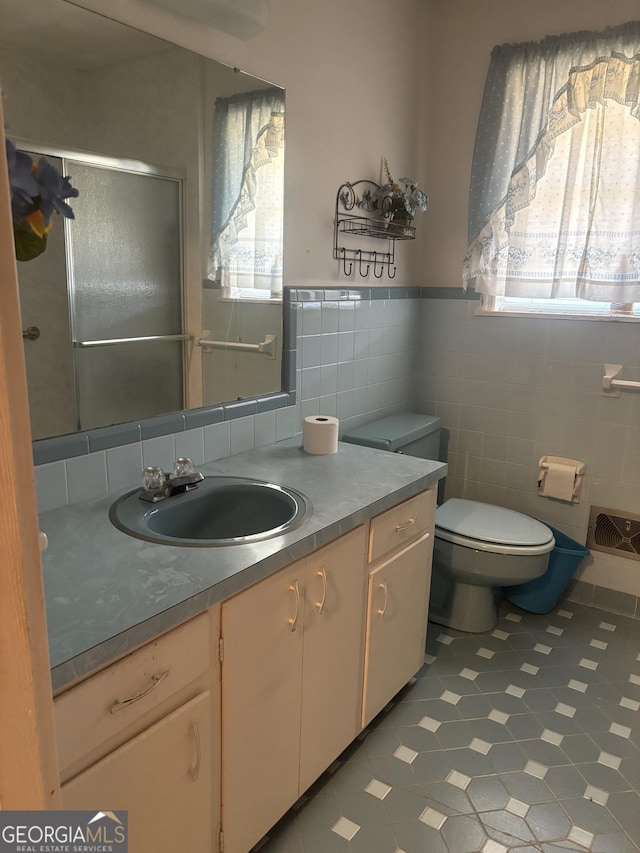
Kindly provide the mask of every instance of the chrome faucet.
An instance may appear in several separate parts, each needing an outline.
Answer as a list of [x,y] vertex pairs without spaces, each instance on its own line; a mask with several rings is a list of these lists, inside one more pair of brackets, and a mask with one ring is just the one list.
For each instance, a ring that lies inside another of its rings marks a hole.
[[204,479],[203,475],[194,469],[193,463],[188,457],[179,457],[176,461],[173,474],[163,471],[161,467],[149,466],[143,471],[142,483],[143,487],[139,496],[141,500],[152,502],[158,502],[193,489]]

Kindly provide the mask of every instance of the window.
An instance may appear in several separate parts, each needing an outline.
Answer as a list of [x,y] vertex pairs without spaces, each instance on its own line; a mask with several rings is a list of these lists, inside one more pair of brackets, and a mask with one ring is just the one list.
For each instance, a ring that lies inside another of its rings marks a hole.
[[281,89],[269,88],[217,100],[214,114],[212,188],[212,242],[208,278],[220,282],[224,295],[234,298],[281,298],[282,284],[284,163],[284,93]]
[[640,22],[600,32],[549,37],[539,43],[498,46],[493,52],[479,121],[473,162],[469,218],[469,246],[463,272],[465,288],[470,282],[483,297],[483,311],[639,318],[640,298]]

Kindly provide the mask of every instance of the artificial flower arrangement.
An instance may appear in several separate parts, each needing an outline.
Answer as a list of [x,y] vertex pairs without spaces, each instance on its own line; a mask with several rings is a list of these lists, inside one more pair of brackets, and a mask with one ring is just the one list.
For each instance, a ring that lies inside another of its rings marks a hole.
[[69,178],[61,175],[57,168],[43,157],[36,164],[27,153],[18,150],[10,140],[6,138],[6,151],[11,197],[11,204],[16,258],[20,261],[25,261],[35,258],[45,251],[47,243],[47,236],[53,226],[52,216],[55,212],[67,218],[74,219],[73,209],[66,203],[65,199],[78,197],[79,191],[71,185]]
[[413,179],[404,177],[396,181],[392,177],[386,156],[383,162],[383,166],[387,182],[375,192],[383,214],[389,214],[391,220],[411,222],[418,211],[426,211],[428,204],[428,197],[418,186],[417,182]]

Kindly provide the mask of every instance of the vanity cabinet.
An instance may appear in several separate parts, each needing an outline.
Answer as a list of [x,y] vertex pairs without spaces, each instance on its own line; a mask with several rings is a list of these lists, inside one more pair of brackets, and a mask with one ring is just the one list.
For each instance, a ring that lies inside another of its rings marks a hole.
[[212,853],[219,812],[219,733],[216,728],[219,685],[211,651],[218,629],[218,608],[201,614],[54,698],[54,709],[61,780],[62,807],[68,809],[127,810],[131,851],[169,853],[183,849],[195,853]]
[[246,853],[267,832],[358,733],[362,691],[362,627],[364,612],[364,564],[367,527],[362,526],[223,603],[221,618],[223,648],[222,677],[222,821],[225,853]]
[[248,853],[420,668],[424,659],[436,493],[435,487],[389,510],[144,645],[53,698],[63,808],[128,811],[130,849],[136,853],[218,853]]
[[221,631],[224,650],[222,668],[222,824],[225,853],[247,853],[424,664],[436,492],[435,487],[403,503],[223,603],[221,617]]
[[362,714],[361,727],[366,726],[397,692],[415,675],[424,662],[431,574],[432,549],[436,491],[432,489],[373,519],[370,524],[366,630]]

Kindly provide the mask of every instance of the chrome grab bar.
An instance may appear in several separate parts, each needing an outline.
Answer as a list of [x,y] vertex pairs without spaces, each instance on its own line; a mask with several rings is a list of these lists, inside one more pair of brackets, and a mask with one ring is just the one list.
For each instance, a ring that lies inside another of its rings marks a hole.
[[172,335],[159,335],[123,338],[86,341],[73,341],[73,346],[79,348],[90,348],[123,344],[154,341],[181,341],[192,340],[193,336],[186,334],[176,334]]
[[252,352],[257,352],[266,355],[271,358],[275,358],[275,347],[276,335],[265,335],[264,340],[256,344],[233,341],[222,341],[209,339],[204,337],[197,340],[197,345],[201,346],[206,351],[210,351],[213,349],[223,349]]

